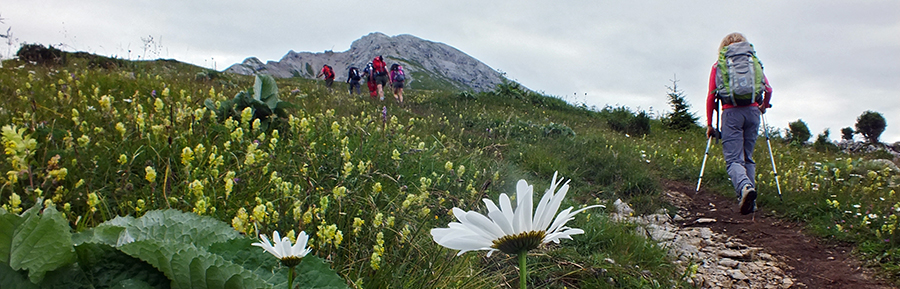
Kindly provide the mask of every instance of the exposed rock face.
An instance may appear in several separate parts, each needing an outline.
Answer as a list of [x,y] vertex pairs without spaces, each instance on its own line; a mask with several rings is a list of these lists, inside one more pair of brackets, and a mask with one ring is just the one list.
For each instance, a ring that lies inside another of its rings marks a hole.
[[410,35],[389,36],[375,32],[353,42],[349,50],[342,52],[329,51],[318,53],[289,51],[280,61],[271,61],[264,63],[254,57],[247,58],[242,63],[233,65],[224,71],[246,75],[257,73],[263,73],[282,78],[296,77],[314,78],[324,64],[334,67],[337,81],[346,81],[348,68],[354,66],[361,69],[376,56],[383,56],[388,66],[395,63],[402,65],[409,79],[406,83],[416,88],[432,89],[437,88],[449,88],[463,90],[485,91],[491,90],[502,81],[501,74],[478,60],[446,44],[429,41]]

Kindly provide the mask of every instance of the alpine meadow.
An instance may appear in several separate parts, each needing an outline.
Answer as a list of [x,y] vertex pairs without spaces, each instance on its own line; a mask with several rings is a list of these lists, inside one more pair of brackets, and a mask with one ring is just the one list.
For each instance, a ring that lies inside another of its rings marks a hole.
[[[245,75],[221,72],[170,60],[134,61],[30,46],[44,54],[3,60],[0,76],[2,142],[5,153],[0,165],[0,288],[289,288],[392,288],[572,288],[703,288],[695,274],[702,261],[680,261],[666,244],[653,239],[642,224],[611,217],[622,201],[634,209],[634,216],[661,214],[676,219],[680,209],[666,196],[667,183],[696,184],[708,139],[689,106],[674,81],[668,91],[662,82],[659,97],[675,101],[677,114],[659,115],[626,107],[572,105],[560,98],[536,93],[508,79],[485,91],[467,90],[444,79],[416,70],[400,105],[386,88],[385,101],[348,93],[339,80],[331,90],[318,80],[301,77],[274,78],[263,73]],[[894,285],[900,280],[900,173],[889,145],[872,144],[873,150],[850,151],[801,143],[773,133],[770,143],[778,173],[777,179],[762,132],[755,151],[760,214],[798,223],[824,243],[850,244],[856,257]],[[505,214],[511,202],[523,205],[520,180],[525,180],[538,195],[566,186],[556,206],[572,216],[559,226],[571,233],[518,254],[475,248],[465,253],[442,246],[432,234],[434,228],[458,229],[482,218]],[[710,147],[701,186],[704,192],[729,197],[733,195],[719,144]]]

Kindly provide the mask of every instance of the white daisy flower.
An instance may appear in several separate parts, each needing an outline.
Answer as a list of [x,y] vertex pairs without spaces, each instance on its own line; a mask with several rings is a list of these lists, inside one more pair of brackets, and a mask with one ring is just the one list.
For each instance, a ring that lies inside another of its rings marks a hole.
[[576,214],[587,209],[605,206],[593,205],[575,211],[570,207],[556,214],[569,188],[567,181],[556,191],[562,180],[557,181],[557,174],[554,172],[552,183],[534,210],[533,203],[533,186],[520,179],[517,184],[516,208],[514,211],[509,197],[504,192],[499,199],[499,208],[491,199],[482,199],[489,210],[487,216],[473,211],[466,212],[454,206],[453,213],[459,222],[451,222],[447,228],[436,228],[431,230],[434,241],[442,246],[460,251],[457,255],[476,250],[488,250],[488,257],[495,251],[501,251],[508,254],[519,254],[550,242],[559,243],[561,239],[571,239],[572,235],[583,234],[583,230],[565,226]]
[[311,249],[307,247],[308,237],[304,230],[299,233],[296,239],[296,244],[292,245],[288,237],[281,237],[277,231],[273,231],[274,247],[270,242],[268,238],[263,234],[258,235],[263,242],[253,243],[251,245],[260,247],[282,261],[282,264],[288,267],[293,267],[299,264],[303,257],[310,253]]

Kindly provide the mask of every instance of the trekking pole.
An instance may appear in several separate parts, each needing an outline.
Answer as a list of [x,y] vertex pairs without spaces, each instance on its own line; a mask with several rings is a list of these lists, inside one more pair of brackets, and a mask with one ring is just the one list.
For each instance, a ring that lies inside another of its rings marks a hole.
[[705,168],[705,164],[709,153],[709,150],[713,136],[709,136],[708,139],[705,151],[704,156],[701,167],[701,171],[698,180],[697,185],[695,191],[698,192],[701,184]]
[[695,192],[699,192],[700,184],[701,186],[702,179],[705,169],[705,164],[708,157],[712,139],[716,138],[718,144],[719,137],[721,137],[720,133],[718,129],[719,125],[719,120],[720,116],[719,113],[718,100],[715,101],[716,121],[716,127],[715,131],[713,135],[708,137],[708,139],[701,167],[701,171],[698,180]]
[[773,171],[775,177],[777,190],[778,191],[779,199],[783,202],[782,192],[781,192],[778,173],[775,163],[771,144],[768,131],[768,128],[766,124],[766,118],[764,114],[762,114],[762,121],[764,128],[765,135],[771,162],[772,163]]

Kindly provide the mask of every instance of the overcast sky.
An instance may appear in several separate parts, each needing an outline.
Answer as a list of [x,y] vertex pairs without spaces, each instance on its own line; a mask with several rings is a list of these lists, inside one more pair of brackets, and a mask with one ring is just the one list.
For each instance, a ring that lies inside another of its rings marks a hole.
[[[373,31],[391,35],[407,34],[453,46],[528,87],[579,104],[625,106],[661,113],[671,110],[666,100],[667,88],[677,76],[678,84],[697,115],[705,119],[704,108],[708,77],[721,39],[730,32],[742,32],[755,47],[774,90],[773,107],[766,115],[770,125],[785,129],[790,121],[805,120],[814,136],[829,127],[832,139],[840,139],[840,128],[854,126],[857,117],[868,109],[882,113],[888,124],[881,141],[900,142],[900,0],[852,1],[526,1],[316,1],[294,0],[290,1],[86,0],[6,0],[0,8],[1,30],[9,30],[19,42],[36,43],[130,59],[170,58],[220,70],[253,55],[264,61],[281,59],[289,50],[314,52],[347,50],[352,42]],[[0,52],[6,58],[18,48],[2,45]]]

